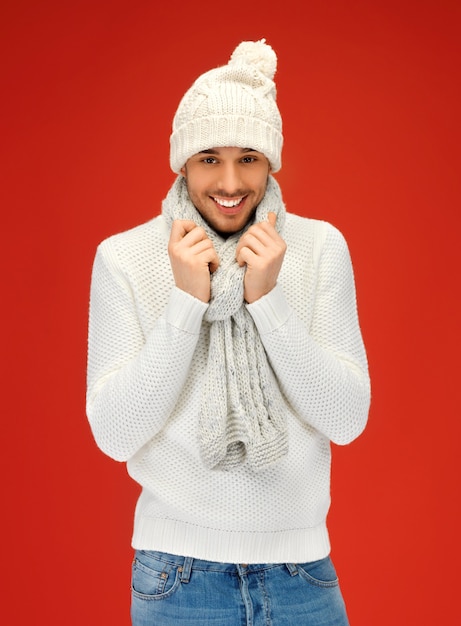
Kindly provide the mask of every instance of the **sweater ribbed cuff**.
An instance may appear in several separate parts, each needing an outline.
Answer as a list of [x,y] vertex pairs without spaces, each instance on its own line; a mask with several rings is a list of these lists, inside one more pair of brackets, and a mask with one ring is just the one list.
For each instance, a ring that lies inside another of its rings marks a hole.
[[286,299],[282,289],[278,284],[269,293],[252,303],[246,305],[248,310],[252,317],[261,336],[262,335],[272,332],[281,326],[286,323],[292,312],[292,310]]
[[203,316],[209,305],[177,287],[173,287],[164,313],[164,319],[171,325],[185,332],[198,335],[201,327]]

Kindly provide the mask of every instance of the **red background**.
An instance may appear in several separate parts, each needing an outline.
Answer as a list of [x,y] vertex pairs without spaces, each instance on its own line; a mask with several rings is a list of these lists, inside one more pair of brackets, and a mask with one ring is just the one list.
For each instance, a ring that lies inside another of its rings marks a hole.
[[73,626],[128,625],[132,511],[139,491],[124,469],[95,449],[84,411],[88,292],[92,260],[99,240],[158,214],[160,203],[174,178],[168,167],[168,141],[172,117],[182,94],[200,73],[224,62],[240,40],[266,37],[279,54],[278,91],[285,132],[284,166],[278,175],[289,211],[330,221],[342,230],[349,243],[355,267],[360,316],[369,357],[374,392],[369,426],[361,438],[348,447],[334,449],[331,527],[334,554],[353,626],[461,624],[458,598],[459,560],[459,468],[460,406],[459,397],[460,59],[460,2],[447,0],[253,1],[249,3],[158,2],[141,0],[102,2],[2,1],[0,10],[1,76],[2,312],[2,547],[1,622],[10,626],[34,623]]

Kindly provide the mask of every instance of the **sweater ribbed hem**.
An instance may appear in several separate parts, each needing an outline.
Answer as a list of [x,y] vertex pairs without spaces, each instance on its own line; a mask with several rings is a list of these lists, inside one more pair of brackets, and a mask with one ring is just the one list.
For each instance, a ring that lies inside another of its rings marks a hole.
[[202,322],[203,316],[208,307],[208,304],[199,300],[188,293],[174,286],[171,291],[168,303],[164,313],[164,317],[168,323],[182,331],[198,335],[200,331]]
[[272,332],[284,324],[288,319],[292,312],[281,287],[277,284],[270,292],[253,303],[246,306],[253,319],[261,336],[262,335]]
[[141,517],[137,521],[132,541],[133,549],[153,550],[211,561],[230,563],[296,563],[314,561],[326,557],[330,551],[330,543],[325,522],[313,528],[287,530],[275,532],[250,532],[226,531],[201,527],[175,520]]

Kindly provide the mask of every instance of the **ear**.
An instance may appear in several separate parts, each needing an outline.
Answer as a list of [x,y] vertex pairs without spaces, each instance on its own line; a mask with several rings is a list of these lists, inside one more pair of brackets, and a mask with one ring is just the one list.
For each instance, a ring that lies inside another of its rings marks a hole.
[[180,171],[181,175],[185,178],[187,177],[187,173],[186,166],[185,164],[181,169]]

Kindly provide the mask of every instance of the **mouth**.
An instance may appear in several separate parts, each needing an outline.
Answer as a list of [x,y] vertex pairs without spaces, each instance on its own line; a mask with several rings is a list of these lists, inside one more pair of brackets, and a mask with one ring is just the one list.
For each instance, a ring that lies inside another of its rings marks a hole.
[[216,197],[212,196],[213,201],[218,205],[219,210],[223,213],[227,215],[233,215],[238,213],[241,209],[247,196],[242,196],[231,198],[224,198]]

